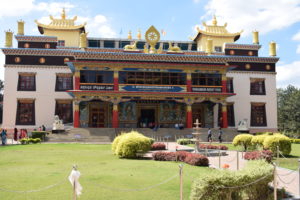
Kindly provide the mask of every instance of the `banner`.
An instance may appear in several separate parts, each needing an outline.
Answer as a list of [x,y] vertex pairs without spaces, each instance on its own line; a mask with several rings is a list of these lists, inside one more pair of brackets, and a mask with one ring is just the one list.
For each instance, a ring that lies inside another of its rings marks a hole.
[[110,91],[114,89],[113,86],[114,85],[94,85],[90,84],[92,85],[80,85],[80,90],[95,90]]
[[132,91],[139,92],[137,91],[144,92],[186,92],[186,87],[178,86],[167,86],[143,85],[127,85],[125,86],[119,86],[119,90],[122,91]]
[[216,93],[220,93],[222,92],[222,88],[220,87],[192,87],[192,92],[209,92]]

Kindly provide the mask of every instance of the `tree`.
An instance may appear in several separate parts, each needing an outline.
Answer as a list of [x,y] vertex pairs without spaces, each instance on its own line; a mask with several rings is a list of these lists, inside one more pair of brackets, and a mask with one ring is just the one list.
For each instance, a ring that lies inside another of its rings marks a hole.
[[278,110],[278,126],[280,131],[283,131],[294,136],[299,137],[300,135],[300,89],[297,88],[291,85],[290,85],[285,89],[281,88],[277,90]]

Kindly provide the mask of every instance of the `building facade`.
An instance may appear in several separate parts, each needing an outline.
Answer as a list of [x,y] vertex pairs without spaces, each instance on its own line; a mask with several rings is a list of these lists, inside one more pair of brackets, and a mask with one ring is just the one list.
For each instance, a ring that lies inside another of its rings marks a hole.
[[44,125],[50,128],[53,122],[54,115],[59,115],[65,124],[69,124],[75,127],[112,128],[150,128],[156,126],[167,128],[172,128],[177,124],[183,124],[187,128],[192,128],[194,122],[198,119],[202,127],[212,127],[237,128],[240,120],[246,120],[251,131],[277,130],[276,69],[276,43],[270,43],[270,57],[262,57],[258,56],[260,47],[258,39],[258,32],[253,32],[253,44],[241,44],[235,43],[240,37],[241,32],[231,33],[227,31],[226,25],[219,25],[215,16],[210,26],[203,22],[203,29],[198,28],[198,33],[189,41],[168,41],[160,40],[160,34],[153,25],[145,33],[145,38],[138,32],[136,40],[132,38],[131,31],[126,39],[118,38],[88,38],[85,29],[85,24],[75,25],[76,17],[69,19],[63,11],[60,19],[49,17],[53,21],[47,25],[35,21],[42,36],[32,36],[24,35],[24,22],[18,21],[18,34],[14,36],[18,43],[18,47],[12,48],[13,32],[6,32],[6,47],[1,49],[6,56],[5,67],[5,78],[3,128],[34,128]]

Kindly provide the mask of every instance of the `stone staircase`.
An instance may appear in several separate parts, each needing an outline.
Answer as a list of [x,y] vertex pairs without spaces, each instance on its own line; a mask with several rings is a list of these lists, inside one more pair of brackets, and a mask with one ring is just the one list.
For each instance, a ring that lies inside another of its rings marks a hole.
[[[180,130],[173,128],[159,128],[156,132],[148,128],[134,128],[136,129],[128,128],[72,128],[63,133],[55,134],[50,134],[46,137],[48,142],[67,143],[71,142],[86,143],[111,143],[115,137],[123,132],[130,132],[131,130],[135,130],[139,132],[148,137],[154,138],[157,141],[175,141],[180,138],[193,138],[192,132],[195,130],[191,129],[187,129]],[[224,142],[231,142],[236,135],[239,134],[236,129],[227,128],[229,129],[223,129],[224,134],[222,138]],[[207,141],[207,135],[208,129],[203,127],[200,131],[200,137],[201,141]],[[212,129],[213,141],[218,141],[218,129]]]

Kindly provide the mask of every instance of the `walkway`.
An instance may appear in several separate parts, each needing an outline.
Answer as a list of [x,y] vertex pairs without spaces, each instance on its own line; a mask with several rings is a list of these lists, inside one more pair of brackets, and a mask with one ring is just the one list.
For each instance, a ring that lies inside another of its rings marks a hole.
[[[285,188],[285,190],[295,197],[300,199],[300,197],[299,172],[283,168],[278,167],[277,170],[278,177],[277,180],[279,188]],[[235,151],[226,151],[226,155],[221,156],[221,168],[223,164],[228,164],[230,170],[237,170],[237,152]],[[168,150],[172,151],[176,151],[176,146],[178,150],[190,149],[194,149],[193,148],[186,146],[176,144],[178,143],[173,142],[169,142],[168,145]],[[219,156],[208,156],[210,165],[210,167],[217,168],[219,168]],[[248,161],[243,159],[243,156],[241,152],[239,152],[239,169],[243,168],[246,164],[247,162]]]

